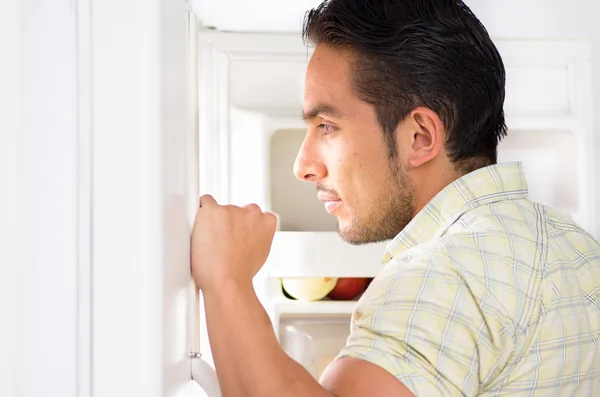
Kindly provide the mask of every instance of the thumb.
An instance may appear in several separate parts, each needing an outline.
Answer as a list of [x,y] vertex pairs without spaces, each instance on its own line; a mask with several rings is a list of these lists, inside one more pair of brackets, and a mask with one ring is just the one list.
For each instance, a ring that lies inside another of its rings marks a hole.
[[217,203],[216,201],[211,195],[207,194],[200,197],[199,207],[209,207],[217,205]]

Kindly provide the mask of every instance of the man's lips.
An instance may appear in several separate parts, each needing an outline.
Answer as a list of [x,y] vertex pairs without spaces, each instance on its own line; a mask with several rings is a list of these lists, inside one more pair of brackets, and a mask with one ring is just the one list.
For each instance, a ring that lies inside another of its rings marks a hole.
[[324,202],[325,208],[328,213],[332,214],[339,209],[339,208],[342,204],[342,201],[337,197],[327,193],[319,192],[317,196],[320,201]]
[[341,201],[338,197],[328,194],[320,192],[317,195],[317,196],[319,200],[324,202],[335,201]]

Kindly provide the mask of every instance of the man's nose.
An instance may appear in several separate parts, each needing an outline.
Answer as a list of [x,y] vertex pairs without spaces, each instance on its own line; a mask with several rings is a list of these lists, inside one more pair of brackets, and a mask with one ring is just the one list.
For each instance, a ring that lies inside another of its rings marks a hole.
[[309,182],[316,182],[326,177],[327,173],[326,168],[316,149],[316,143],[313,137],[307,134],[299,151],[294,164],[294,174],[299,180]]

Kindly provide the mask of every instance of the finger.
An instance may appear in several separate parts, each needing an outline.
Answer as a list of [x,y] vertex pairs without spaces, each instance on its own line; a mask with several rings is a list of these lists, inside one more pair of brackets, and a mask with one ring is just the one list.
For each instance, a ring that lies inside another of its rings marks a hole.
[[268,212],[264,212],[263,214],[265,218],[267,225],[274,230],[276,230],[278,222],[278,218],[275,214]]
[[244,208],[253,213],[260,213],[262,212],[260,208],[257,204],[253,203],[246,205],[242,208]]
[[210,195],[208,194],[206,194],[200,197],[199,207],[208,207],[217,205],[217,203],[215,199]]

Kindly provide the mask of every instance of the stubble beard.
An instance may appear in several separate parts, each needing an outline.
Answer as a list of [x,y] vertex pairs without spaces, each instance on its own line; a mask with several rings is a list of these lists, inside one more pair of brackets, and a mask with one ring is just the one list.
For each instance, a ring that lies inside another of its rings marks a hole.
[[338,218],[337,230],[340,237],[346,242],[353,245],[361,245],[389,240],[399,234],[410,222],[414,215],[414,189],[407,168],[401,165],[397,166],[391,164],[390,188],[385,190],[385,197],[377,198],[381,204],[375,207],[370,214],[363,215],[360,219],[356,216],[352,217],[349,227],[344,230],[340,229]]

